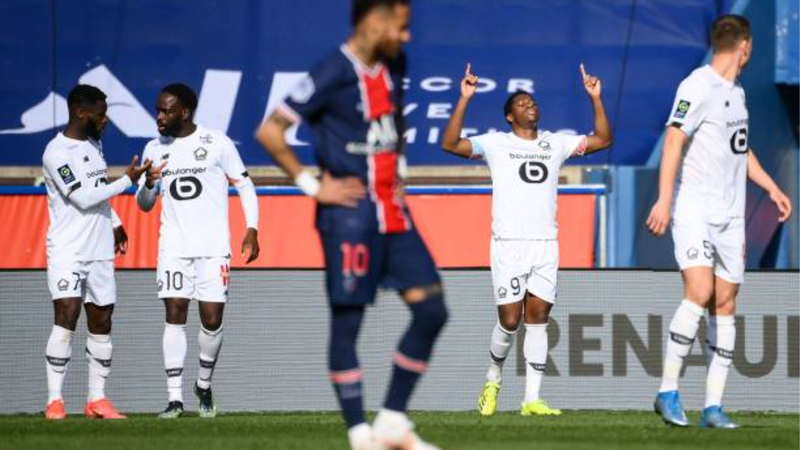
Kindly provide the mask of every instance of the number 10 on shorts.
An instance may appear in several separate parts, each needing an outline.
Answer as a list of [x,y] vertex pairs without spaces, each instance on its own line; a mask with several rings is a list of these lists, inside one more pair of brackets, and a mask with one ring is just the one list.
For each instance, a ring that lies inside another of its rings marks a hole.
[[354,276],[360,278],[367,274],[369,266],[369,251],[367,246],[362,243],[354,244],[346,242],[341,244],[340,248],[342,255],[342,273],[344,277],[349,277]]

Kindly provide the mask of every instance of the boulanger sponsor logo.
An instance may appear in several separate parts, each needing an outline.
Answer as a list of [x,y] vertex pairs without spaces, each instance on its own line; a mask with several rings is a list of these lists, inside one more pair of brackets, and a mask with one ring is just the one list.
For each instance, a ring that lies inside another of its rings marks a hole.
[[[650,378],[658,378],[662,375],[664,352],[671,318],[658,315],[647,315],[645,321],[633,315],[621,314],[571,314],[561,321],[550,318],[548,328],[549,353],[545,373],[550,376],[583,377],[627,377],[632,372],[644,371]],[[759,316],[736,316],[736,350],[719,350],[732,360],[734,370],[746,378],[760,378],[769,376],[800,378],[800,316],[763,315]],[[685,367],[707,367],[707,352],[713,351],[703,344],[707,339],[707,321],[702,320],[691,352],[685,359]],[[517,333],[517,376],[524,376],[526,363],[523,352],[524,329]]]
[[194,168],[184,168],[166,169],[162,172],[162,176],[166,177],[178,175],[184,175],[191,174],[193,175],[205,173],[207,169],[203,167],[196,167]]

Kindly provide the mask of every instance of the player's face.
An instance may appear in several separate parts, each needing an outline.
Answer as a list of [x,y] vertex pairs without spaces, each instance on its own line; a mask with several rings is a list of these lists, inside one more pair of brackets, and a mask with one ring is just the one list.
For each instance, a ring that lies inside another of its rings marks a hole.
[[161,93],[157,99],[156,110],[156,120],[159,133],[163,136],[177,136],[187,115],[187,110],[180,103],[177,97],[168,93]]
[[107,105],[106,101],[102,100],[95,103],[96,104],[81,107],[81,113],[85,134],[95,140],[99,140],[103,132],[108,121],[107,114]]
[[514,124],[525,127],[534,127],[538,124],[539,116],[539,108],[537,103],[530,95],[520,94],[515,97],[512,101],[511,110],[507,118],[512,124]]
[[378,50],[380,55],[386,59],[392,59],[398,56],[402,49],[403,45],[410,41],[411,37],[409,28],[410,22],[410,7],[407,5],[396,5],[391,11],[387,11],[383,16],[383,30],[382,37],[378,43]]

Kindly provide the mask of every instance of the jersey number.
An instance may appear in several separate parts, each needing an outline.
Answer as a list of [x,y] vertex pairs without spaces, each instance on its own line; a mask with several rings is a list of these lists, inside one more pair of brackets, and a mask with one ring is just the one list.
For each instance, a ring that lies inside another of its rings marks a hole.
[[519,175],[522,180],[527,183],[542,183],[548,178],[548,170],[546,166],[540,162],[526,161],[519,167]]
[[167,288],[169,290],[183,290],[183,276],[182,272],[177,272],[165,271]]
[[740,128],[733,133],[730,140],[731,149],[734,154],[743,154],[748,151],[748,147],[747,136],[748,132],[747,128]]
[[191,200],[199,197],[202,191],[202,184],[196,177],[190,176],[177,178],[170,186],[170,195],[176,200]]
[[353,275],[357,277],[362,277],[367,274],[369,266],[369,251],[367,246],[361,243],[354,245],[350,243],[343,243],[340,248],[342,253],[342,272],[345,277]]

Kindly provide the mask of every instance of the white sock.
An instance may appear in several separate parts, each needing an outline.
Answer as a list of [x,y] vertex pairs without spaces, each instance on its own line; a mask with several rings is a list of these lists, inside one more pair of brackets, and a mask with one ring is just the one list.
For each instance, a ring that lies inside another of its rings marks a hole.
[[714,406],[720,406],[730,366],[732,361],[735,344],[736,331],[734,315],[723,315],[715,316],[711,315],[709,319],[707,350],[710,357],[706,386],[706,398],[705,407]]
[[88,361],[88,401],[91,402],[105,398],[104,390],[106,379],[110,372],[110,368],[112,359],[112,345],[110,335],[96,335],[88,332],[86,344],[86,357]]
[[164,364],[167,377],[169,401],[183,401],[182,392],[182,375],[185,357],[187,350],[187,343],[185,330],[186,325],[171,324],[166,323],[162,342],[164,358]]
[[486,376],[486,380],[500,384],[502,383],[502,369],[505,361],[512,347],[516,334],[516,330],[512,331],[507,330],[498,322],[493,329],[490,346],[490,365]]
[[667,344],[663,370],[662,381],[659,392],[673,391],[678,389],[678,382],[685,357],[689,354],[699,326],[699,322],[704,313],[704,308],[684,298],[676,311],[669,328],[669,339]]
[[526,361],[526,374],[525,395],[524,402],[527,403],[538,400],[540,388],[546,365],[548,349],[547,324],[526,324],[525,325],[526,332],[523,351]]
[[207,389],[210,387],[215,365],[220,351],[223,340],[223,328],[221,327],[214,331],[207,330],[201,325],[198,338],[199,350],[199,367],[197,384],[200,389]]
[[72,352],[72,339],[75,332],[59,326],[53,325],[51,332],[46,348],[46,361],[48,388],[48,404],[54,401],[62,398],[62,388],[68,365]]

